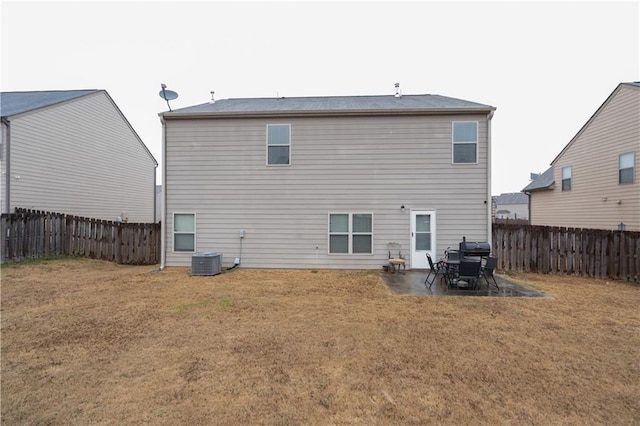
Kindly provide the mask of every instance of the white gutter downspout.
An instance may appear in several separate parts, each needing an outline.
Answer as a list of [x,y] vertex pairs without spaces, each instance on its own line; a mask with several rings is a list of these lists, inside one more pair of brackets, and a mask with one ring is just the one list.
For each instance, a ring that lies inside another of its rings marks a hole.
[[487,117],[487,159],[488,157],[487,166],[487,181],[488,185],[487,190],[487,218],[488,230],[487,241],[492,249],[492,241],[492,208],[491,179],[491,170],[492,166],[491,157],[492,152],[491,149],[491,121],[495,111],[491,111]]
[[160,271],[164,270],[166,263],[166,180],[166,134],[165,121],[161,114],[160,120],[162,124],[162,190],[160,195],[161,201],[161,252]]
[[4,143],[4,147],[1,148],[5,150],[4,157],[0,154],[0,158],[5,158],[4,159],[5,173],[5,193],[4,195],[5,207],[0,213],[10,213],[11,206],[10,201],[11,169],[10,159],[11,155],[10,151],[11,141],[11,133],[10,122],[7,118],[3,117],[1,119],[2,124],[6,126],[6,139]]

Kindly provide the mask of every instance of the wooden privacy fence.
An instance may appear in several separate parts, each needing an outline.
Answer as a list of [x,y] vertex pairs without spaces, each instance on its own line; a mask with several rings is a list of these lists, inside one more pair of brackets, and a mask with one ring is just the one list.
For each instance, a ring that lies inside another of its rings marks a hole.
[[2,248],[1,259],[2,263],[59,255],[71,255],[111,261],[121,264],[157,264],[160,258],[160,223],[125,223],[81,217],[63,214],[19,209],[13,214],[1,214],[0,227],[2,234]]
[[570,274],[599,278],[619,279],[636,282],[640,282],[640,232],[616,231],[589,229],[501,224],[493,224],[493,253],[498,259],[498,269],[526,272]]

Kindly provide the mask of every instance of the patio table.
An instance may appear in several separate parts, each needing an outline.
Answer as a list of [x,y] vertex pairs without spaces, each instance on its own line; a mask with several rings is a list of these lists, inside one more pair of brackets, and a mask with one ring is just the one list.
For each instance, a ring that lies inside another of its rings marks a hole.
[[[459,280],[459,268],[462,260],[476,262],[480,263],[480,260],[468,257],[461,259],[456,256],[451,257],[443,260],[447,270],[447,274],[443,278],[446,282],[446,286],[453,286],[459,288],[463,288],[467,287],[474,288],[477,281],[471,282],[464,280]],[[465,283],[464,287],[460,284],[461,281]]]

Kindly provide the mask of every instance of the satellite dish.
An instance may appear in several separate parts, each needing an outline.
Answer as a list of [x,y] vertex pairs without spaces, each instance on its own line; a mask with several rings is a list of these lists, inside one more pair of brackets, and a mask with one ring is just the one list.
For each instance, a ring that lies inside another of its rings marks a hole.
[[178,94],[174,91],[166,89],[164,89],[159,92],[159,94],[160,96],[167,101],[176,99],[178,96]]
[[178,96],[177,92],[170,90],[166,89],[167,86],[165,84],[161,84],[161,90],[158,95],[166,101],[170,111],[172,111],[170,106],[168,101],[176,99]]

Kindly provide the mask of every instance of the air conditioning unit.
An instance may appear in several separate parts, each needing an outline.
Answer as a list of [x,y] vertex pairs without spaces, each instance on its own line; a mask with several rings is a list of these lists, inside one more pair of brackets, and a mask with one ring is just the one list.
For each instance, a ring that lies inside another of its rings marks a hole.
[[209,276],[216,275],[221,273],[222,253],[206,252],[196,253],[192,256],[192,261],[191,276]]

